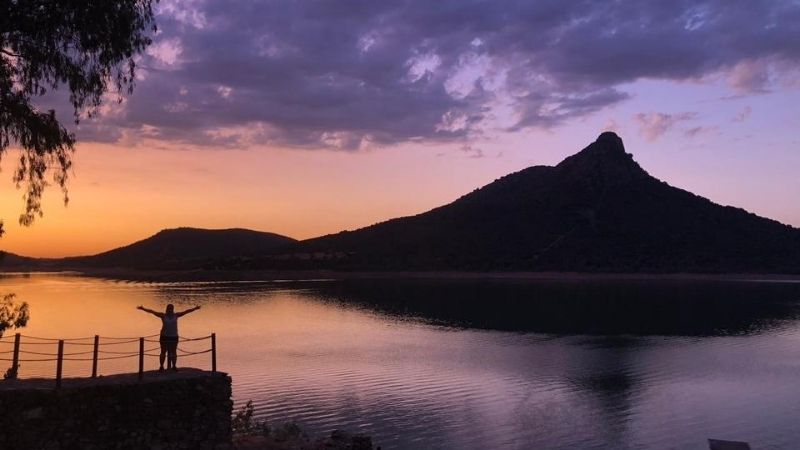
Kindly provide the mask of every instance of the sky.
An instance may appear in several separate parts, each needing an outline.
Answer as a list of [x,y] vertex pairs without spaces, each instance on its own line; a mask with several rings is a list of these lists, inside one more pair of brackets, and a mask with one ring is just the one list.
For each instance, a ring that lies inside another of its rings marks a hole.
[[[151,46],[139,58],[135,91],[118,104],[112,92],[97,116],[74,127],[78,141],[66,207],[57,188],[46,191],[43,217],[27,228],[16,224],[23,207],[22,194],[10,181],[16,159],[12,151],[3,158],[0,175],[0,213],[6,229],[0,248],[17,254],[50,257],[96,253],[139,240],[167,227],[190,226],[208,228],[242,227],[306,238],[365,226],[395,217],[420,213],[453,200],[504,175],[532,165],[552,165],[587,146],[604,130],[616,131],[645,170],[664,181],[715,201],[800,227],[800,2],[794,0],[616,1],[328,0],[165,0],[157,6],[158,31]],[[63,90],[39,100],[69,123],[72,113]]]

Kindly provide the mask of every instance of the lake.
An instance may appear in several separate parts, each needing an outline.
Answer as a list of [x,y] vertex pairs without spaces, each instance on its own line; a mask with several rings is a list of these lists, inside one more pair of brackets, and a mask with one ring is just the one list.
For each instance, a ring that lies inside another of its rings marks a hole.
[[[749,441],[756,450],[800,448],[800,283],[739,281],[567,281],[386,280],[212,283],[143,283],[106,280],[59,274],[0,277],[0,293],[13,292],[30,304],[32,319],[22,333],[27,336],[77,338],[91,336],[134,337],[158,333],[160,321],[134,308],[141,304],[161,311],[168,302],[180,309],[199,304],[203,309],[179,320],[181,335],[192,337],[217,332],[219,369],[232,375],[236,407],[252,399],[258,418],[273,423],[295,421],[314,436],[339,428],[368,434],[385,449],[707,449],[707,438]],[[20,369],[20,377],[54,376],[53,362],[24,362]],[[100,374],[137,370],[135,357],[100,362]],[[178,359],[179,366],[211,367],[208,353]],[[66,361],[66,375],[87,375],[92,371],[87,361]],[[23,338],[23,349],[55,352],[55,344]],[[65,353],[79,353],[92,347],[67,344]],[[116,346],[121,353],[139,348],[137,343]],[[205,341],[185,344],[187,350],[202,350]],[[158,367],[154,358],[147,358],[148,370]]]

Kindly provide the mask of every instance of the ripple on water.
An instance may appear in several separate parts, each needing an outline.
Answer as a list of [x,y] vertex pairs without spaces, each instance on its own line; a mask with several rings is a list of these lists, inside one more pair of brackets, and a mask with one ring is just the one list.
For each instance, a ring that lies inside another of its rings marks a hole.
[[[782,286],[770,285],[765,294],[754,295],[755,285],[738,286],[731,306],[717,325],[734,329],[675,336],[584,336],[571,333],[506,332],[443,327],[376,312],[345,291],[322,295],[310,287],[271,283],[121,283],[72,277],[0,279],[0,286],[13,290],[30,303],[34,316],[25,334],[54,337],[83,336],[87,329],[108,336],[151,334],[159,324],[133,310],[139,303],[161,308],[167,301],[182,305],[202,304],[204,310],[180,320],[182,333],[196,337],[216,330],[220,348],[219,367],[233,375],[236,408],[253,399],[256,419],[277,423],[295,420],[312,434],[328,433],[337,428],[369,434],[385,449],[448,448],[571,449],[705,449],[707,437],[750,441],[754,448],[791,448],[800,438],[796,420],[800,415],[800,340],[796,308],[782,304],[764,309],[749,303],[737,310],[745,293],[762,302],[783,295]],[[24,377],[53,376],[55,363],[22,363],[21,372]],[[102,374],[131,371],[136,359],[101,362]],[[689,295],[694,303],[708,295],[708,289],[679,290],[672,285],[669,298]],[[67,362],[65,375],[88,375],[91,363]],[[519,303],[551,293],[550,289],[533,295],[523,289]],[[185,359],[180,364],[208,365],[207,358]],[[503,298],[513,297],[516,287],[503,286]],[[579,292],[591,302],[592,291],[583,286]],[[797,300],[800,286],[793,286],[789,298]],[[679,330],[696,330],[699,324],[693,323]],[[149,368],[158,363],[148,358]]]

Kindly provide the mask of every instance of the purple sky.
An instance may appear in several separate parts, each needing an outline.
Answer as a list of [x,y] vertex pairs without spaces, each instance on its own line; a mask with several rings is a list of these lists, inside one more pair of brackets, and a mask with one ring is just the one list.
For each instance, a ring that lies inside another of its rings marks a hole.
[[[65,210],[52,198],[45,220],[30,230],[12,228],[3,245],[11,252],[47,254],[43,241],[53,254],[99,250],[168,226],[243,226],[303,237],[367,225],[396,215],[417,213],[448,201],[502,175],[535,164],[552,164],[586,146],[604,129],[617,130],[638,162],[655,177],[710,198],[800,227],[800,135],[800,2],[791,0],[633,1],[473,1],[467,0],[365,1],[295,1],[161,0],[155,43],[139,61],[139,79],[133,96],[120,105],[107,103],[98,119],[81,121],[72,206]],[[102,231],[118,227],[114,208],[101,208],[111,197],[135,200],[147,222],[123,234]],[[93,228],[68,247],[52,229],[86,229],[86,214],[92,214]],[[6,212],[19,210],[19,193],[5,190],[1,199]],[[211,209],[197,200],[221,193],[222,200]],[[298,211],[277,197],[310,205],[308,211]],[[262,201],[245,216],[242,207]],[[345,197],[331,206],[329,194]],[[194,188],[183,189],[175,180],[184,180]]]

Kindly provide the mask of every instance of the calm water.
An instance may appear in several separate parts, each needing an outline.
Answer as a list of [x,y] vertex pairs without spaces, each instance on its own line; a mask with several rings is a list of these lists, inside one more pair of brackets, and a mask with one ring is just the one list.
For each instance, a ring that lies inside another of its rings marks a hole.
[[[172,301],[180,308],[200,304],[204,309],[180,320],[181,335],[200,336],[215,330],[219,341],[219,367],[233,375],[236,405],[252,398],[259,417],[272,422],[296,421],[314,435],[338,428],[371,434],[384,449],[442,448],[577,449],[707,449],[707,437],[749,441],[755,449],[796,449],[800,443],[800,283],[608,282],[555,283],[410,281],[209,283],[148,284],[99,280],[69,276],[0,277],[0,292],[15,292],[32,306],[32,319],[23,334],[49,337],[136,336],[158,332],[158,320],[133,308],[140,304],[160,309]],[[54,362],[22,363],[21,377],[54,374]],[[100,373],[135,370],[135,358],[103,362]],[[66,373],[80,375],[90,372],[87,362],[67,362]],[[208,354],[181,359],[178,364],[208,367]],[[67,353],[87,348],[67,345]],[[55,345],[38,345],[43,353]]]

